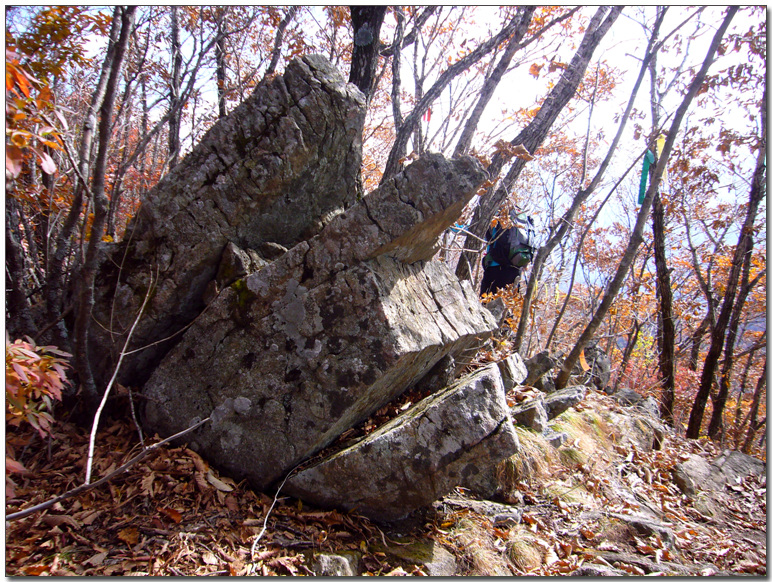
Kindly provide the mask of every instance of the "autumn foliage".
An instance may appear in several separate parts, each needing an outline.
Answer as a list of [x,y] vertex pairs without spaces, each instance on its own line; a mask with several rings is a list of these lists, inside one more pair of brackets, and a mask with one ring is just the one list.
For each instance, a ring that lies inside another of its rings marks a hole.
[[18,426],[24,422],[28,422],[44,437],[50,433],[53,420],[52,413],[54,400],[61,401],[63,389],[68,382],[65,368],[69,366],[67,359],[71,355],[51,346],[36,346],[31,339],[27,337],[27,341],[16,340],[12,343],[6,338],[6,372],[5,376],[6,396],[6,423],[12,426]]

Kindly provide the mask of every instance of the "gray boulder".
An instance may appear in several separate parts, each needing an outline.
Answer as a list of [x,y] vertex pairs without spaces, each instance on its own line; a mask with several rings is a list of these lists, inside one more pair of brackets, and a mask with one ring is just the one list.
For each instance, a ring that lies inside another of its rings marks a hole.
[[525,427],[540,433],[546,430],[549,419],[543,395],[539,393],[537,396],[522,404],[511,407],[510,412],[512,419],[514,423]]
[[567,442],[569,436],[564,432],[559,432],[548,426],[544,431],[542,435],[554,448],[558,448]]
[[533,383],[533,386],[546,394],[550,394],[555,392],[556,388],[554,379],[549,375],[545,375],[540,378]]
[[589,369],[585,371],[579,370],[581,377],[580,383],[586,385],[594,386],[597,390],[602,391],[607,387],[610,377],[611,371],[611,362],[608,356],[597,344],[597,342],[592,342],[584,348],[584,356]]
[[345,554],[329,554],[325,553],[311,554],[307,558],[310,562],[312,570],[316,576],[326,577],[339,576],[348,577],[357,576],[359,573],[359,556],[350,552]]
[[509,391],[516,386],[523,383],[527,376],[527,371],[521,357],[518,353],[513,353],[506,358],[498,362],[498,364],[502,377],[504,383],[505,391]]
[[527,376],[522,383],[529,386],[536,386],[536,382],[549,371],[556,367],[556,361],[551,357],[547,351],[543,351],[536,354],[524,362],[524,364],[527,370]]
[[438,542],[430,539],[409,539],[388,545],[384,545],[375,541],[371,549],[385,553],[391,561],[404,565],[406,570],[413,566],[420,566],[428,576],[455,576],[457,569],[456,558]]
[[703,457],[695,454],[690,455],[688,459],[676,465],[673,469],[673,480],[680,489],[689,496],[693,496],[702,491],[720,491],[728,484],[733,484],[738,480],[750,475],[760,477],[766,474],[766,466],[764,462],[738,451],[725,450],[711,463]]
[[508,411],[502,381],[497,366],[490,365],[460,379],[451,387],[425,399],[355,444],[290,477],[284,488],[285,492],[324,507],[336,507],[346,511],[356,509],[360,513],[377,521],[394,521],[405,517],[418,508],[427,506],[459,485],[464,485],[488,468],[518,452],[519,444]]
[[262,250],[272,243],[289,248],[319,232],[324,225],[361,196],[361,134],[366,112],[365,98],[325,58],[317,55],[299,58],[288,64],[285,73],[263,84],[235,110],[212,127],[193,150],[146,195],[121,244],[109,245],[97,281],[94,318],[113,333],[94,325],[91,346],[96,373],[109,377],[118,353],[146,295],[150,294],[148,304],[133,334],[133,346],[153,345],[123,360],[119,381],[140,385],[181,336],[176,334],[196,318],[214,293],[210,285],[217,275],[224,249],[230,242],[242,249]]
[[626,406],[631,406],[636,405],[644,399],[640,394],[633,390],[628,388],[624,388],[619,390],[612,395],[612,398],[621,405]]
[[443,262],[430,261],[440,234],[455,221],[485,175],[477,161],[469,157],[450,161],[435,153],[420,159],[350,209],[334,218],[319,234],[295,247],[256,273],[240,279],[219,294],[156,369],[142,390],[147,402],[144,416],[147,429],[166,436],[184,429],[196,419],[212,415],[213,420],[190,436],[190,445],[223,470],[258,487],[266,487],[414,385],[443,358],[477,348],[496,327],[491,314],[482,307],[468,282],[461,283]]
[[559,415],[580,402],[585,398],[587,391],[585,386],[578,385],[564,388],[547,395],[544,400],[544,403],[547,413],[548,420],[552,420]]

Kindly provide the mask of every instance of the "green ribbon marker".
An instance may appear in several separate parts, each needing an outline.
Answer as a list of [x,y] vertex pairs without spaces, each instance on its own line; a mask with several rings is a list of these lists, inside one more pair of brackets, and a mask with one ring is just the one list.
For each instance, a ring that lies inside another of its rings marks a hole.
[[644,200],[648,181],[649,168],[655,161],[655,156],[653,152],[648,149],[644,157],[643,164],[640,187],[639,194],[638,204],[642,205]]

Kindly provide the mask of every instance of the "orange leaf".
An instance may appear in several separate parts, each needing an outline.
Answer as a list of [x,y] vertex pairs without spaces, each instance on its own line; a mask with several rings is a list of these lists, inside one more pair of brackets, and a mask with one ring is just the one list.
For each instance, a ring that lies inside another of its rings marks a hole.
[[29,144],[29,133],[25,131],[13,131],[10,138],[12,143],[16,146],[20,148],[27,147]]
[[589,370],[590,368],[586,360],[584,352],[584,348],[580,353],[579,360],[582,368],[585,372]]

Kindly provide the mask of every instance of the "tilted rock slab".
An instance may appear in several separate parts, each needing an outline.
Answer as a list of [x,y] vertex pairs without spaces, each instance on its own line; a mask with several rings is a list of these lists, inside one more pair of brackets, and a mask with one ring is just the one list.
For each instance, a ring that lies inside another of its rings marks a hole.
[[514,353],[498,362],[498,364],[504,383],[505,390],[507,392],[516,386],[522,384],[527,377],[528,373],[523,361],[519,353]]
[[404,171],[332,221],[318,235],[299,244],[260,271],[235,282],[214,299],[152,375],[142,391],[147,398],[145,422],[149,429],[168,436],[189,426],[194,419],[212,416],[212,421],[194,433],[190,442],[203,456],[238,478],[246,478],[257,487],[267,486],[408,389],[445,356],[454,356],[481,344],[497,326],[490,313],[481,306],[469,282],[461,282],[444,263],[430,261],[439,235],[453,223],[486,175],[477,161],[469,157],[450,161],[435,153],[413,162]]
[[492,364],[460,379],[454,385],[422,400],[354,445],[289,478],[283,491],[318,505],[346,510],[357,509],[359,513],[378,521],[395,521],[432,502],[503,460],[518,452],[519,442],[509,415],[503,383],[498,367]]
[[[325,58],[317,55],[296,59],[288,65],[284,74],[269,80],[226,117],[216,123],[189,154],[144,197],[140,210],[126,231],[125,242],[115,246],[100,275],[95,317],[102,325],[120,333],[113,338],[95,325],[91,350],[105,359],[99,367],[109,376],[117,353],[149,289],[150,302],[133,335],[132,347],[150,344],[179,332],[205,309],[204,292],[217,273],[227,243],[259,251],[265,244],[276,243],[288,248],[318,233],[331,218],[354,203],[361,194],[361,133],[367,108],[361,91],[347,82]],[[164,354],[176,343],[177,335],[125,359],[119,379],[139,386]],[[150,287],[150,274],[157,278],[155,288]]]

